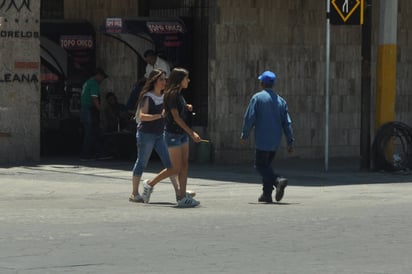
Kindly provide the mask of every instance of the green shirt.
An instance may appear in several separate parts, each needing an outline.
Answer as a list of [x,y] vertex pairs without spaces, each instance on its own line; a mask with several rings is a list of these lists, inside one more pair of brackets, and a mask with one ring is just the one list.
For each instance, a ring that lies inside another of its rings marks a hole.
[[92,97],[97,97],[97,99],[100,95],[100,91],[98,82],[93,78],[91,78],[85,82],[82,89],[81,100],[81,106],[85,108],[89,108],[89,107],[93,106],[93,102]]

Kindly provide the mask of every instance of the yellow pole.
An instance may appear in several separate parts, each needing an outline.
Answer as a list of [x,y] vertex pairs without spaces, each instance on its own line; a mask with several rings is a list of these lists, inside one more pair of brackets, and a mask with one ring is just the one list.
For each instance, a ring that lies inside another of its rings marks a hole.
[[[375,124],[375,131],[382,125],[387,122],[395,121],[396,82],[397,50],[397,26],[398,0],[380,0],[380,12],[379,35],[378,55],[376,81],[376,101]],[[393,160],[394,148],[393,139],[388,144],[385,150],[386,160]]]
[[395,120],[395,109],[396,87],[397,45],[397,18],[398,0],[380,0],[380,14],[379,35],[378,58],[377,63],[376,86],[377,86],[376,95],[375,131],[384,123]]

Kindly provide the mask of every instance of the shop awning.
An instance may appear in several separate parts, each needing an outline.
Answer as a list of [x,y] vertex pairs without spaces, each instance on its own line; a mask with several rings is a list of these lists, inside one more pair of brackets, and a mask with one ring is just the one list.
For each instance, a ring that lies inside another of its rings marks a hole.
[[134,51],[140,58],[144,59],[143,55],[146,50],[152,49],[159,53],[161,57],[166,57],[166,59],[174,65],[178,65],[184,63],[186,59],[185,49],[186,45],[185,40],[186,29],[183,21],[177,18],[155,18],[139,17],[137,18],[107,18],[100,28],[100,32],[112,37],[124,43]]
[[67,63],[68,59],[68,55],[66,51],[58,44],[43,36],[41,36],[40,39],[41,54],[41,58],[54,68],[55,71],[65,78],[67,78],[68,72],[68,65]]
[[[40,25],[40,38],[41,58],[44,64],[65,79],[75,79],[80,78],[79,74],[85,74],[89,71],[94,69],[95,63],[95,31],[90,22],[81,20],[41,20]],[[84,81],[81,78],[79,82]]]

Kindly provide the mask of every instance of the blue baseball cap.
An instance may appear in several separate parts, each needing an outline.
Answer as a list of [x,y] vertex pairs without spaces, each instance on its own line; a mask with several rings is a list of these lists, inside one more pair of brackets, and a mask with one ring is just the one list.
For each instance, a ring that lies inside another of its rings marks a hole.
[[276,74],[273,72],[269,71],[265,71],[257,78],[262,82],[268,84],[273,84],[276,79]]

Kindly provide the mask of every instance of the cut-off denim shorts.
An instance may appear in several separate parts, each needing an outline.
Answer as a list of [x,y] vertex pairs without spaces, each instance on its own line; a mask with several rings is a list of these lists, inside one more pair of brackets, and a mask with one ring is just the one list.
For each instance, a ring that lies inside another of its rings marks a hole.
[[180,134],[165,132],[165,140],[168,147],[172,147],[181,146],[189,142],[189,137],[186,133]]

